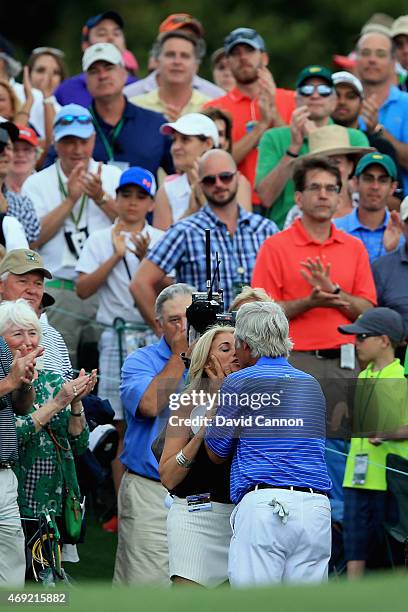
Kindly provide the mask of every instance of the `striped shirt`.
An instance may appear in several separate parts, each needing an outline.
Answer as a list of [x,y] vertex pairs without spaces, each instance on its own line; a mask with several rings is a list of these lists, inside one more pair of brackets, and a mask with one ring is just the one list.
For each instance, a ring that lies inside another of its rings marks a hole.
[[48,323],[47,319],[43,316],[40,318],[40,322],[42,329],[42,346],[44,346],[43,369],[55,372],[61,375],[65,380],[74,378],[68,350],[65,342],[61,334],[53,327]]
[[313,377],[292,367],[285,358],[261,357],[255,365],[241,370],[227,377],[221,389],[218,412],[206,434],[206,444],[217,456],[225,458],[233,454],[231,473],[231,500],[237,504],[246,493],[257,485],[263,483],[275,486],[299,486],[328,491],[331,487],[325,461],[326,406],[324,397],[319,384]]
[[242,286],[250,284],[252,272],[258,251],[265,239],[278,231],[277,226],[272,222],[256,214],[248,213],[240,207],[236,232],[232,236],[228,231],[227,227],[207,204],[201,211],[173,225],[162,238],[151,250],[146,257],[168,274],[174,269],[176,270],[176,282],[187,283],[194,286],[199,291],[206,291],[206,272],[205,229],[211,229],[212,265],[212,274],[215,270],[215,255],[217,251],[221,260],[220,269],[220,286],[224,291],[224,305],[227,309],[234,296],[234,291],[239,292]]
[[3,186],[2,191],[8,205],[8,214],[18,219],[23,227],[28,242],[31,243],[38,239],[40,232],[40,223],[32,201],[29,197],[12,191]]
[[[16,429],[11,401],[11,395],[9,394],[0,398],[0,462],[15,462],[18,457],[18,451]],[[0,337],[0,379],[4,379],[8,375],[12,361],[12,356],[6,343],[2,337]]]

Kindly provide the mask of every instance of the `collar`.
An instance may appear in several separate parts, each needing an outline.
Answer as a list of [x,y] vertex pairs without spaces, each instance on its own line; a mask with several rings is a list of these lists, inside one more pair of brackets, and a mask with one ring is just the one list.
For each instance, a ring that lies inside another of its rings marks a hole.
[[255,98],[251,98],[245,94],[236,86],[235,86],[227,93],[227,97],[228,97],[235,103],[239,102],[243,100],[248,100],[253,101],[254,99]]
[[[214,225],[225,226],[225,223],[215,214],[213,210],[207,202],[200,213],[203,214],[203,213],[210,218]],[[242,207],[238,206],[238,225],[241,225],[243,223],[248,224],[251,220],[254,215],[245,211]]]
[[371,231],[375,231],[386,228],[390,215],[389,209],[385,209],[385,216],[382,224],[373,230],[363,225],[359,219],[358,212],[358,206],[348,215],[349,221],[348,227],[348,231],[355,231],[359,229],[365,229]]
[[172,352],[167,342],[164,337],[165,336],[162,336],[159,341],[156,345],[158,355],[162,358],[166,360],[167,360],[171,357],[172,353]]
[[291,230],[294,234],[294,241],[297,246],[303,246],[312,244],[316,244],[322,246],[331,244],[335,242],[340,243],[344,243],[344,239],[345,233],[337,229],[333,223],[331,223],[331,233],[329,239],[321,243],[311,238],[307,232],[300,218],[295,220],[295,221],[289,229],[290,232]]
[[380,370],[373,371],[373,362],[371,362],[367,365],[366,372],[366,378],[380,378],[384,377],[389,378],[399,378],[398,373],[399,368],[400,370],[401,364],[399,359],[395,358],[392,362]]
[[399,100],[401,96],[401,92],[397,86],[393,85],[390,88],[388,97],[385,101],[383,105],[383,107],[388,104],[394,102],[399,101]]
[[[137,116],[142,109],[139,107],[133,104],[124,96],[125,100],[125,107],[121,118],[132,118]],[[110,129],[113,127],[111,124],[107,124],[98,113],[95,106],[95,102],[93,99],[91,104],[92,110],[99,124],[107,125]]]
[[289,365],[288,362],[287,358],[286,358],[282,356],[275,357],[267,356],[261,356],[257,361],[255,365],[258,366],[267,365],[272,366]]

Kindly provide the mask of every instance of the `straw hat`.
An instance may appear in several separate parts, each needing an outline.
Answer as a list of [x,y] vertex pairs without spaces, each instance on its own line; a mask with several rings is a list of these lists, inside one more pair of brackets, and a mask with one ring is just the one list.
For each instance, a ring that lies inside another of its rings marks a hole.
[[347,129],[339,125],[332,124],[317,129],[309,134],[308,140],[309,142],[309,152],[301,158],[305,158],[318,156],[343,155],[360,157],[370,152],[375,151],[373,147],[359,147],[350,145],[349,133]]

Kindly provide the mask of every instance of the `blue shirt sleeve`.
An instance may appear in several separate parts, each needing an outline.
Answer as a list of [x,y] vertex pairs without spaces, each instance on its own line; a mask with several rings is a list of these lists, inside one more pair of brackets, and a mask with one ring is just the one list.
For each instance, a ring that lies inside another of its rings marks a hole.
[[139,349],[125,360],[122,371],[120,390],[121,400],[127,412],[131,417],[135,417],[140,401],[153,379],[158,374],[157,367],[146,350]]
[[237,401],[239,395],[236,385],[232,385],[230,381],[226,378],[220,390],[220,402],[219,407],[211,425],[207,427],[205,439],[208,448],[218,456],[224,458],[229,457],[234,451],[238,434],[238,427],[229,423],[228,420],[238,416],[240,407]]

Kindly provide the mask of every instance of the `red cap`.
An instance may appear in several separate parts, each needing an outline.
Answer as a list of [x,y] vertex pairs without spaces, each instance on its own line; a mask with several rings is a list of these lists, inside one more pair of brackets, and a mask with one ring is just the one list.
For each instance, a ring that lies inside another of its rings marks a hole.
[[33,146],[38,148],[39,144],[38,137],[36,133],[33,129],[29,127],[15,124],[19,131],[19,134],[17,140],[19,141],[23,141],[27,142]]
[[196,19],[190,15],[185,13],[177,13],[169,15],[160,25],[159,28],[159,33],[169,32],[184,28],[189,28],[193,30],[198,37],[202,38],[204,35],[204,29],[200,22]]
[[333,64],[337,67],[341,68],[343,70],[352,71],[356,68],[356,63],[355,54],[351,53],[349,56],[339,55],[333,55],[332,58]]

